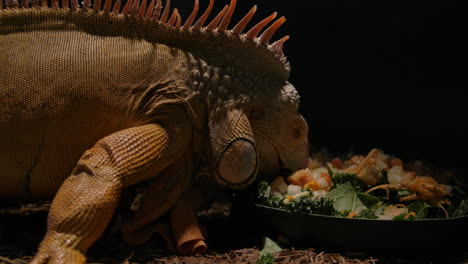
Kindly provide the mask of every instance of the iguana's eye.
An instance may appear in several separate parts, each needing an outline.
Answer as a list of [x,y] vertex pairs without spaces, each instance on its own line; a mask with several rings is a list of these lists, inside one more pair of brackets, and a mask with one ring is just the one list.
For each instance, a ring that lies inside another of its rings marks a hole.
[[293,136],[296,140],[297,139],[301,138],[302,134],[302,130],[299,128],[295,128],[293,131]]

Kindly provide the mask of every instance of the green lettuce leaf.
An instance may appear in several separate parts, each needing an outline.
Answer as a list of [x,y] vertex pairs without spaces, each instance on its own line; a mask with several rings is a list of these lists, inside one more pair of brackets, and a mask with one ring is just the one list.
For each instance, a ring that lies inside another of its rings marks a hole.
[[259,252],[259,258],[256,262],[256,264],[274,264],[274,256],[271,254],[276,253],[282,251],[282,248],[276,243],[274,241],[267,237],[265,237],[263,249]]
[[329,192],[326,197],[334,201],[334,209],[340,212],[347,211],[352,211],[359,214],[363,210],[367,209],[363,202],[359,199],[358,194],[350,183],[347,182],[338,186],[334,189]]
[[408,212],[413,212],[416,214],[416,218],[419,219],[424,219],[428,217],[429,208],[433,207],[432,205],[427,202],[423,200],[419,200],[412,203],[407,206],[408,210]]
[[377,204],[380,200],[379,198],[373,195],[368,194],[359,192],[357,193],[358,197],[363,204],[367,207],[371,207]]
[[413,215],[407,216],[407,214],[403,213],[399,215],[392,218],[392,220],[401,221],[409,221],[417,219],[417,217],[411,216]]
[[353,188],[358,191],[362,191],[365,190],[366,186],[357,176],[356,174],[348,173],[341,170],[335,167],[330,163],[328,163],[328,169],[332,182],[332,189],[336,188],[336,187],[345,183],[350,183]]
[[468,200],[462,200],[457,208],[453,214],[453,217],[458,217],[468,215]]

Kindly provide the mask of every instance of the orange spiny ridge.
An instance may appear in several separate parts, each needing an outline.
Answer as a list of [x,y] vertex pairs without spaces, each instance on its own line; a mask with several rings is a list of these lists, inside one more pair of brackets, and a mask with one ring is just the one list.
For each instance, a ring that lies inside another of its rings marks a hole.
[[78,0],[71,0],[71,6],[72,10],[76,11],[79,10],[79,5]]
[[[7,9],[11,9],[9,8],[15,9],[15,7],[16,9],[15,4],[13,0],[5,0],[5,8]],[[0,0],[1,1],[3,0]]]
[[9,4],[7,2],[7,7],[15,9],[19,8],[19,4],[18,0],[11,0]]
[[155,10],[155,11],[151,19],[155,21],[157,21],[158,20],[161,13],[162,7],[162,2],[161,0],[157,0],[157,4]]
[[243,32],[245,28],[250,21],[254,15],[257,9],[257,8],[256,4],[238,23],[232,30],[233,33],[239,35]]
[[170,6],[170,0],[168,0],[166,1],[166,5],[165,7],[162,15],[160,19],[158,20],[163,24],[165,24],[167,20],[169,14]]
[[153,13],[155,4],[155,0],[152,0],[149,5],[146,12],[145,17],[147,19],[151,19],[151,17]]
[[70,1],[68,0],[62,0],[62,8],[69,8],[70,6]]
[[212,9],[214,4],[214,0],[210,0],[208,8],[205,11],[199,19],[195,24],[193,27],[193,29],[198,30],[200,30],[206,21]]
[[103,10],[106,12],[110,12],[111,10],[112,4],[112,0],[106,0],[104,4]]
[[177,18],[175,26],[175,28],[179,29],[181,27],[181,23],[182,19],[179,13],[177,13]]
[[206,28],[207,28],[207,31],[212,31],[216,28],[219,23],[219,22],[225,13],[227,11],[228,7],[226,4],[225,6],[215,18],[210,22]]
[[101,9],[101,1],[103,0],[95,0],[93,4],[93,10],[96,11],[100,11]]
[[[214,0],[209,0],[209,4],[204,12],[194,24],[200,7],[199,0],[194,0],[194,7],[189,17],[183,22],[177,9],[174,9],[171,13],[170,0],[166,0],[166,4],[163,9],[162,0],[142,0],[141,5],[139,0],[128,0],[122,10],[121,8],[122,2],[117,0],[114,5],[112,0],[105,0],[104,6],[101,0],[84,0],[81,6],[79,0],[49,0],[30,0],[0,0],[0,10],[15,8],[43,7],[60,8],[58,7],[67,8],[71,7],[73,11],[78,11],[82,5],[83,9],[91,9],[97,11],[112,12],[116,14],[120,14],[143,18],[154,21],[158,21],[162,24],[179,29],[188,30],[203,30],[206,32],[223,32],[227,31],[236,7],[237,0],[233,0],[220,11],[210,23],[205,24],[212,11],[214,4]],[[279,18],[267,28],[267,25],[273,21],[277,14],[276,12],[261,21],[251,28],[247,33],[243,33],[249,23],[252,19],[257,10],[256,4],[249,11],[231,30],[230,34],[241,36],[242,34],[246,40],[254,40],[259,45],[267,45],[269,50],[281,55],[283,44],[289,39],[289,35],[284,37],[270,45],[268,45],[273,36],[286,20],[284,17]],[[265,27],[267,29],[256,39],[259,34]]]
[[143,0],[142,4],[141,4],[139,9],[138,12],[137,16],[141,17],[145,17],[145,13],[147,8],[146,6],[147,4],[147,0]]
[[84,0],[83,6],[85,9],[89,9],[91,5],[91,0]]
[[227,28],[229,24],[235,9],[237,0],[231,0],[228,11],[226,13],[223,17],[223,18],[218,28],[219,33],[220,32],[224,32]]
[[[117,0],[113,7],[112,12],[116,14],[120,13],[121,1],[122,0]],[[78,0],[74,0],[72,1],[76,1]]]
[[134,0],[134,1],[130,10],[130,14],[133,16],[137,16],[138,14],[140,3],[140,1],[138,0]]
[[290,38],[288,34],[287,36],[285,36],[278,40],[269,46],[274,50],[277,51],[281,51],[284,43]]
[[167,23],[168,26],[173,27],[174,27],[177,17],[178,13],[178,9],[176,7],[175,9],[174,7],[173,12],[168,22]]
[[273,36],[274,34],[281,26],[286,20],[284,16],[283,16],[273,23],[270,27],[265,30],[259,38],[260,43],[265,44],[267,44]]
[[199,1],[197,0],[195,0],[194,8],[192,12],[188,18],[187,19],[183,26],[183,29],[186,30],[190,28],[191,27],[194,20],[198,12],[199,6]]
[[123,9],[121,13],[125,15],[129,13],[130,10],[134,0],[128,0]]
[[250,39],[251,39],[255,38],[262,29],[276,17],[277,13],[273,13],[273,14],[261,21],[246,33],[246,37]]

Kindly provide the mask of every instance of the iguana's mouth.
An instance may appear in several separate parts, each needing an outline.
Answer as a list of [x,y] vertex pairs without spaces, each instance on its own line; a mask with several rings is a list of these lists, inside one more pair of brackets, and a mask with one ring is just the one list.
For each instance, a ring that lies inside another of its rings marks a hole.
[[[275,149],[277,156],[278,162],[278,166],[280,175],[289,175],[296,171],[296,170],[306,168],[308,163],[308,155],[303,157],[300,156],[296,157],[294,155],[293,159],[288,160],[288,156],[282,156],[276,147],[273,148]],[[290,155],[296,154],[293,150]]]
[[293,172],[291,168],[287,168],[285,163],[282,159],[280,154],[277,148],[274,146],[275,151],[277,156],[278,163],[278,167],[279,171],[278,170],[279,175],[289,175]]
[[285,176],[290,175],[293,173],[293,170],[288,168],[280,167],[279,175]]

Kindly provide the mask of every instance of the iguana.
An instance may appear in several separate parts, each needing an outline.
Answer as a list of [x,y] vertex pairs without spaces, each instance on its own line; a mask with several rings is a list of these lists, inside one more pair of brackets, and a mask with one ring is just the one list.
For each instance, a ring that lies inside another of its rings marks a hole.
[[295,88],[288,81],[290,67],[281,49],[288,36],[270,44],[270,38],[285,21],[283,17],[274,21],[276,12],[246,31],[246,27],[256,11],[256,5],[232,28],[228,29],[236,4],[233,0],[208,22],[214,0],[196,21],[199,4],[197,0],[190,16],[183,22],[176,8],[171,10],[169,0],[163,9],[161,1],[130,0],[124,5],[119,1],[84,0],[83,4],[75,0],[40,0],[0,0],[0,199],[33,200],[53,199],[48,218],[47,232],[32,263],[86,263],[85,252],[103,232],[111,219],[124,188],[149,180],[156,191],[141,202],[157,209],[140,212],[129,229],[137,231],[155,220],[175,206],[185,192],[192,176],[200,167],[200,160],[208,159],[214,179],[222,185],[237,189],[245,188],[255,180],[257,174],[276,175],[281,167],[294,170],[305,167],[308,155],[307,124],[298,111],[299,96]]

